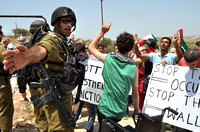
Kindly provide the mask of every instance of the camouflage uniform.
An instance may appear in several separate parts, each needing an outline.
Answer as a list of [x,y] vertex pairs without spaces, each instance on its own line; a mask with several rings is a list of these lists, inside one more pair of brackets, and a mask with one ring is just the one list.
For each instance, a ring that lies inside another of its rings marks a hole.
[[[69,59],[69,53],[63,48],[64,44],[61,38],[63,37],[58,34],[54,33],[49,33],[51,34],[46,35],[40,42],[35,45],[37,46],[41,46],[47,49],[47,56],[40,62],[45,63],[46,68],[49,70],[49,76],[52,77],[59,77],[61,80],[63,77],[63,72],[64,64],[63,64],[66,59]],[[36,126],[39,130],[40,132],[51,131],[71,131],[59,115],[58,111],[54,102],[49,102],[39,109],[35,108],[36,120]],[[67,90],[67,92],[66,96],[63,96],[63,101],[65,105],[68,112],[72,115],[72,91],[75,87],[75,85],[71,85],[65,84],[64,85]],[[45,94],[44,93],[45,89],[43,89],[39,88],[35,90],[31,89],[32,95],[36,94],[40,97]]]
[[3,69],[3,65],[2,62],[4,58],[3,57],[1,54],[2,52],[6,50],[1,44],[0,46],[0,78],[0,131],[5,132],[9,132],[11,130],[13,121],[14,105],[13,107],[12,92],[10,82],[10,76],[7,71],[6,73]]

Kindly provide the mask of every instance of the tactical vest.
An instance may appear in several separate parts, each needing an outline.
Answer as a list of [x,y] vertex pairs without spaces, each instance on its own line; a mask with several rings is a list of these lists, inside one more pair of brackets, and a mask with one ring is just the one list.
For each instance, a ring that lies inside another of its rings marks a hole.
[[[64,84],[70,84],[75,85],[79,84],[83,81],[85,74],[85,68],[83,64],[79,63],[79,58],[78,54],[73,45],[73,44],[64,37],[55,35],[56,34],[51,33],[50,35],[53,35],[53,37],[58,37],[58,38],[62,44],[62,46],[67,56],[66,56],[65,61],[66,62],[62,63],[59,64],[64,66],[63,71],[60,71],[50,68],[47,69],[51,72],[63,73],[61,74],[63,74],[61,79]],[[60,63],[51,62],[47,62],[47,64],[52,65],[57,65]]]

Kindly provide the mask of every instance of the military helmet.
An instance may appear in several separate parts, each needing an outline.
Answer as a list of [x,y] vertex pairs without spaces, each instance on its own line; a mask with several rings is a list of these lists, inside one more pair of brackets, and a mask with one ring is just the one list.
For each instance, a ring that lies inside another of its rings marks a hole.
[[64,7],[59,7],[56,9],[54,11],[51,18],[51,23],[52,27],[54,23],[58,18],[65,17],[71,17],[75,22],[75,24],[71,26],[76,26],[76,18],[75,14],[70,8],[66,7],[62,6]]
[[[39,27],[44,26],[46,25],[45,21],[39,20],[37,20],[33,22],[32,23],[30,26],[30,31],[33,35],[34,33]],[[48,24],[47,23],[47,28],[50,29]]]

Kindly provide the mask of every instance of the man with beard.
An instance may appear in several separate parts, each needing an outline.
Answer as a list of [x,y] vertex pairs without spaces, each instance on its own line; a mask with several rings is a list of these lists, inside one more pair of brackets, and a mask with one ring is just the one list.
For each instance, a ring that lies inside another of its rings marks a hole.
[[[72,91],[76,85],[72,84],[65,83],[63,69],[64,71],[64,62],[70,59],[70,53],[69,48],[73,51],[73,45],[70,43],[68,38],[73,31],[75,30],[76,26],[76,17],[74,13],[70,8],[66,7],[58,7],[53,13],[51,19],[51,25],[54,26],[54,30],[41,39],[41,41],[29,49],[22,45],[18,45],[15,50],[3,52],[2,54],[5,58],[3,61],[5,71],[9,69],[9,71],[11,74],[15,71],[20,69],[24,67],[28,64],[36,63],[39,62],[43,63],[48,70],[48,74],[51,79],[56,78],[54,79],[59,79],[62,84],[67,92],[61,96],[62,100],[67,111],[65,112],[72,115]],[[36,122],[38,131],[46,132],[47,131],[73,131],[69,125],[65,123],[60,114],[53,100],[52,102],[45,103],[39,110],[35,111],[36,117]],[[40,97],[46,93],[44,88],[37,88],[33,94],[35,94]]]
[[154,64],[164,62],[170,65],[174,65],[178,63],[183,56],[182,52],[179,46],[177,40],[178,42],[179,36],[178,38],[178,33],[174,34],[173,40],[174,46],[176,50],[177,53],[176,54],[172,53],[169,52],[169,50],[171,43],[171,39],[167,37],[163,37],[160,42],[160,53],[141,54],[141,53],[138,48],[138,46],[136,43],[135,48],[135,52],[137,57],[142,59],[143,60],[148,60]]

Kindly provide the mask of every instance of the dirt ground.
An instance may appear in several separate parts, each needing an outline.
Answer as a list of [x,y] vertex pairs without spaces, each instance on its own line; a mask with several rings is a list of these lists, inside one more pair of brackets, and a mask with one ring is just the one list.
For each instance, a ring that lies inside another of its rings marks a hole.
[[[14,110],[13,124],[13,128],[12,131],[15,132],[35,132],[34,127],[35,115],[34,117],[33,107],[32,103],[27,101],[23,101],[23,99],[17,88],[16,79],[16,77],[12,77],[11,80],[12,87],[13,93],[13,99],[15,112]],[[75,132],[84,132],[86,131],[85,127],[86,128],[88,117],[87,109],[85,107],[82,109],[81,118],[77,121],[76,125]],[[129,106],[129,117],[127,120],[123,119],[118,123],[124,126],[130,125],[134,127],[134,123],[132,118],[131,117],[131,113],[133,112],[133,108],[130,108]],[[95,120],[94,127],[94,132],[97,132],[98,128],[98,126],[97,115]],[[30,97],[30,94],[28,90],[27,93],[27,97]]]

